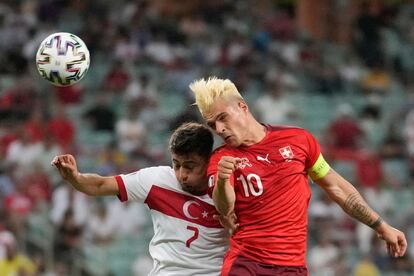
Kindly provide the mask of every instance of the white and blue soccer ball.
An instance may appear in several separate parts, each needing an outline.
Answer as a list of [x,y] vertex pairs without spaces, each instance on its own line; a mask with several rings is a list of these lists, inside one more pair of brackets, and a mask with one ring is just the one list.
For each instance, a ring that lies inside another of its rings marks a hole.
[[77,36],[73,34],[65,32],[59,32],[50,35],[42,41],[36,55],[36,62],[37,68],[41,76],[55,86],[70,86],[80,81],[86,74],[89,68],[90,62],[90,56],[89,51],[85,43]]

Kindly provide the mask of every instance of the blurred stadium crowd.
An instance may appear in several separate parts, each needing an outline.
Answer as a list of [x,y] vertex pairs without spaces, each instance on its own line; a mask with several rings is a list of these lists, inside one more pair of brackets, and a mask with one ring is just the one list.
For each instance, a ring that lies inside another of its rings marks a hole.
[[[309,212],[308,264],[311,275],[414,275],[414,149],[414,1],[408,1],[309,0],[287,1],[218,1],[128,1],[0,0],[0,223],[0,274],[16,269],[18,263],[30,275],[146,275],[152,264],[146,249],[153,230],[146,208],[134,203],[120,204],[116,198],[89,198],[65,185],[50,165],[51,158],[60,153],[72,153],[78,158],[81,171],[109,175],[130,172],[149,165],[170,164],[166,146],[170,131],[184,120],[200,120],[187,86],[194,79],[215,75],[233,80],[256,114],[266,123],[295,125],[308,129],[320,140],[324,154],[334,168],[352,181],[375,209],[390,223],[405,231],[410,244],[406,257],[396,260],[388,257],[382,244],[370,229],[350,219],[311,182],[313,194]],[[83,38],[91,53],[91,67],[86,77],[77,85],[65,88],[52,87],[36,73],[34,58],[39,43],[49,34],[58,31],[72,32]]]

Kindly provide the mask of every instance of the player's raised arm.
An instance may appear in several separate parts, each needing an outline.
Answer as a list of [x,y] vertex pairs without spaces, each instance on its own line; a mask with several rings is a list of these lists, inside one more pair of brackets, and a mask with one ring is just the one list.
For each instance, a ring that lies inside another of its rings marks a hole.
[[325,190],[332,200],[333,199],[348,214],[359,221],[367,225],[376,231],[379,238],[383,239],[386,243],[388,253],[394,257],[400,257],[404,255],[407,248],[407,242],[404,233],[395,228],[392,227],[381,218],[379,214],[374,211],[366,202],[353,185],[332,169],[330,169],[328,173],[321,178],[314,181]]
[[109,195],[117,195],[119,191],[118,189],[118,185],[114,176],[104,177],[96,174],[84,173],[80,173],[77,168],[76,159],[72,155],[68,154],[58,155],[52,160],[51,164],[57,168],[59,172],[63,179],[70,183],[75,189],[88,195],[94,196]]
[[227,216],[234,210],[235,198],[235,192],[233,187],[230,182],[230,178],[233,173],[236,169],[240,159],[229,156],[223,156],[218,164],[217,177],[217,182],[214,188],[213,193],[213,198],[216,208],[221,215]]

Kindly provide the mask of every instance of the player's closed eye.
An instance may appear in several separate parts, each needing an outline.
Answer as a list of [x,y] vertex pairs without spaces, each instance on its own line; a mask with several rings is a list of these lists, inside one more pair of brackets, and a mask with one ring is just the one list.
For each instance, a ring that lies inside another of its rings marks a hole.
[[226,119],[227,118],[227,114],[223,114],[221,115],[217,118],[217,122],[218,121],[224,122]]
[[196,166],[193,165],[189,166],[183,166],[183,168],[191,172],[195,167]]

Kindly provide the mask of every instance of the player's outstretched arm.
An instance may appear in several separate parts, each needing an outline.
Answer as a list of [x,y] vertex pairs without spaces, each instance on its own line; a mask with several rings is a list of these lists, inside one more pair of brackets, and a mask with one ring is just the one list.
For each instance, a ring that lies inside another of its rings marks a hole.
[[109,177],[105,177],[95,174],[80,173],[78,170],[76,160],[73,155],[67,154],[55,156],[51,163],[51,164],[57,168],[60,174],[63,179],[71,184],[75,189],[88,195],[94,196],[105,195],[117,195],[119,191],[117,183],[115,177],[111,176]]
[[236,198],[235,194],[234,189],[230,182],[230,178],[233,173],[236,169],[240,159],[228,156],[223,156],[218,164],[217,175],[217,181],[215,186],[213,190],[213,197],[214,203],[218,212],[224,216],[228,216],[234,209],[235,199]]
[[377,232],[377,236],[386,242],[387,250],[390,255],[394,257],[400,257],[404,255],[407,248],[407,241],[403,232],[397,229],[392,227],[383,220],[366,202],[354,186],[332,169],[330,169],[327,175],[322,178],[314,181],[325,190],[332,200],[333,199],[348,214],[359,221],[369,226]]

